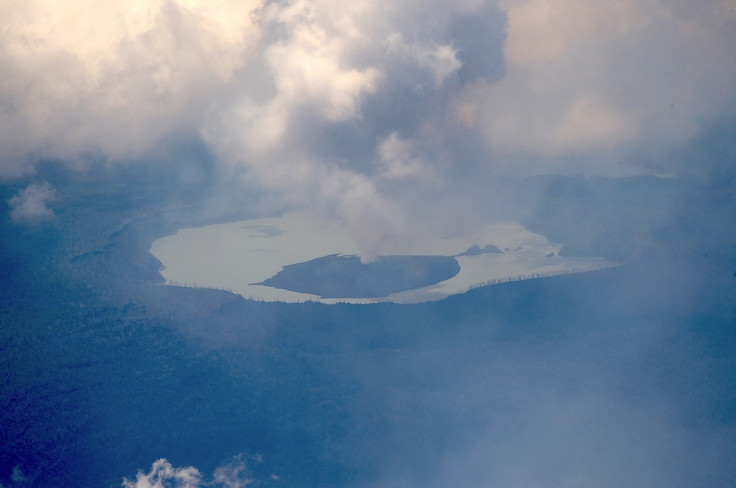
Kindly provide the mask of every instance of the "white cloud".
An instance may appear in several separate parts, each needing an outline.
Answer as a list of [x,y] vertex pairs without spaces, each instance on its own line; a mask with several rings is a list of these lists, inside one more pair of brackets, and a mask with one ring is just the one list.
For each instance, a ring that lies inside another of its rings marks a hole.
[[366,1],[345,4],[327,0],[312,1],[294,0],[289,2],[273,2],[261,10],[258,16],[260,27],[266,35],[274,37],[261,47],[261,63],[257,68],[268,76],[262,83],[270,85],[271,95],[264,98],[259,92],[264,89],[236,91],[235,102],[230,98],[212,111],[210,121],[204,128],[205,137],[220,151],[221,156],[238,164],[256,159],[268,158],[291,148],[290,134],[300,130],[301,115],[307,113],[314,117],[314,123],[323,124],[336,123],[359,119],[361,100],[375,92],[382,75],[376,66],[356,67],[350,58],[351,51],[367,41],[368,36],[357,27],[356,20],[366,6]]
[[53,188],[47,182],[31,184],[8,201],[11,207],[11,217],[14,222],[33,222],[49,220],[55,218],[55,213],[47,206],[54,198],[55,193]]
[[495,155],[533,154],[554,171],[562,157],[577,154],[590,155],[588,173],[606,172],[607,158],[597,159],[601,151],[620,153],[637,145],[668,145],[686,140],[702,129],[702,123],[723,114],[723,108],[735,100],[736,67],[727,54],[736,41],[736,13],[731,2],[708,0],[694,8],[685,2],[660,0],[599,2],[579,0],[503,0],[502,5],[508,15],[508,36],[504,51],[508,71],[503,79],[494,83],[482,81],[466,88],[455,100],[456,121],[481,133],[490,151]]
[[89,0],[75,0],[61,3],[33,0],[26,2],[6,2],[0,8],[3,27],[0,31],[0,69],[4,74],[0,82],[0,155],[3,161],[0,176],[14,176],[31,170],[36,159],[46,157],[75,161],[87,155],[121,158],[138,156],[169,134],[197,130],[201,112],[214,94],[228,84],[252,53],[260,33],[250,18],[251,10],[260,6],[260,0],[209,2],[205,5],[193,0],[140,2],[96,2]]
[[509,28],[506,50],[507,61],[513,65],[532,66],[557,61],[565,57],[573,50],[580,48],[582,44],[592,41],[605,43],[648,26],[649,21],[638,6],[646,2],[630,2],[624,1],[600,2],[585,0],[504,0],[501,5],[507,12]]
[[[226,488],[243,488],[257,482],[251,475],[249,471],[243,455],[236,456],[227,464],[217,467],[213,475],[213,479],[212,483],[216,486],[220,485]],[[257,455],[256,461],[261,462],[261,457]]]
[[[474,182],[500,171],[543,172],[575,171],[590,174],[637,170],[619,163],[621,156],[641,147],[665,148],[686,141],[718,116],[728,115],[736,96],[736,66],[731,60],[736,38],[736,11],[733,0],[706,0],[696,5],[684,0],[489,0],[402,0],[388,4],[374,0],[256,0],[109,2],[101,6],[91,0],[73,0],[62,5],[36,0],[0,5],[0,71],[0,178],[31,172],[39,158],[60,158],[73,164],[93,157],[111,160],[141,157],[169,136],[198,134],[206,140],[221,166],[233,169],[280,200],[276,206],[292,205],[336,212],[352,224],[373,254],[398,231],[432,218],[420,209],[442,200],[464,209],[473,206],[458,189],[458,179]],[[501,21],[478,21],[480,16],[502,18],[505,13],[507,40],[502,47]]]
[[[58,158],[81,167],[88,158],[114,160],[143,157],[169,136],[201,134],[214,151],[220,164],[244,172],[247,179],[281,199],[277,206],[287,204],[337,212],[363,237],[368,256],[393,239],[388,236],[406,227],[399,220],[405,205],[386,181],[401,181],[405,191],[429,165],[423,153],[427,148],[427,127],[435,127],[433,141],[438,141],[442,124],[436,120],[401,131],[408,139],[389,143],[400,119],[386,126],[375,119],[384,116],[375,110],[402,87],[426,86],[425,98],[449,89],[447,81],[462,67],[452,40],[446,36],[453,18],[481,8],[477,0],[456,3],[407,1],[389,5],[371,0],[344,2],[334,0],[222,1],[205,3],[195,0],[95,4],[89,0],[73,0],[62,5],[36,0],[0,7],[5,28],[0,35],[0,68],[9,75],[0,80],[0,154],[3,161],[0,178],[29,173],[39,158]],[[355,147],[355,158],[331,158],[332,147],[343,143],[329,131],[352,126],[361,134],[361,145]],[[379,175],[365,171],[378,153]],[[402,155],[404,142],[414,147],[411,157]],[[391,47],[384,42],[394,32],[398,41]],[[372,104],[371,120],[366,120],[365,106]],[[410,107],[402,117],[413,118]]]
[[362,95],[373,93],[380,74],[377,69],[370,67],[364,70],[341,66],[339,58],[341,48],[339,39],[332,38],[319,26],[308,24],[296,26],[290,39],[270,47],[266,53],[266,58],[274,76],[279,96],[271,103],[285,106],[307,103],[312,103],[327,121],[340,121],[359,116],[359,100]]
[[216,468],[210,481],[205,480],[199,470],[193,466],[181,468],[174,467],[169,461],[163,458],[153,463],[150,472],[138,471],[135,480],[123,479],[122,486],[126,488],[200,488],[207,487],[230,488],[244,488],[253,484],[263,485],[280,478],[276,475],[271,475],[270,480],[257,480],[253,478],[248,467],[248,460],[258,463],[263,462],[260,455],[250,458],[240,453],[224,464]]
[[451,44],[426,46],[418,45],[408,45],[400,33],[392,33],[385,42],[388,52],[397,55],[401,58],[411,60],[419,66],[428,70],[432,75],[434,82],[435,88],[439,88],[446,80],[457,72],[462,67],[462,63],[457,59],[457,50],[453,48]]
[[401,139],[394,131],[378,145],[378,151],[379,161],[378,166],[380,177],[391,179],[403,179],[413,176],[429,176],[430,170],[422,160],[413,141]]
[[178,468],[174,468],[167,460],[162,458],[153,463],[150,473],[145,473],[141,471],[137,473],[135,481],[124,478],[122,485],[125,488],[196,488],[202,486],[202,480],[200,472],[195,467]]
[[[477,30],[469,41],[456,33],[470,18],[494,13],[482,0],[455,2],[404,0],[387,5],[373,0],[342,2],[335,0],[222,0],[204,3],[198,0],[108,2],[101,6],[91,0],[74,0],[58,4],[35,0],[0,5],[4,28],[0,37],[0,119],[1,175],[7,177],[31,171],[37,158],[61,158],[72,162],[92,156],[114,159],[139,157],[165,137],[203,132],[218,155],[230,165],[265,165],[255,160],[309,156],[319,143],[321,155],[331,151],[313,132],[343,125],[368,133],[387,120],[366,120],[365,106],[406,106],[406,118],[372,135],[375,150],[395,130],[414,140],[430,125],[446,138],[458,127],[480,134],[486,145],[486,159],[498,161],[529,153],[553,171],[567,155],[614,152],[644,144],[666,145],[689,138],[733,103],[736,68],[730,60],[731,47],[736,43],[736,9],[732,0],[705,0],[696,6],[684,0],[619,0],[607,2],[584,0],[498,0],[508,22],[504,54],[507,70],[463,86],[462,68],[484,62],[477,58],[496,48],[469,49],[468,42],[486,46],[493,33]],[[404,95],[421,86],[426,103],[409,103]],[[605,162],[590,161],[590,172],[605,172]],[[446,153],[445,159],[461,159],[464,154]],[[453,94],[449,109],[442,100]]]
[[229,161],[231,165],[246,168],[248,177],[255,178],[262,187],[281,195],[281,203],[335,213],[351,226],[364,244],[365,255],[370,257],[388,234],[396,230],[394,206],[390,197],[381,194],[369,176],[353,170],[349,161],[344,163],[313,156],[310,148],[323,129],[340,124],[361,124],[362,116],[361,104],[379,91],[384,74],[375,53],[381,45],[374,45],[376,34],[384,28],[370,20],[380,18],[380,7],[373,1],[339,2],[331,0],[294,0],[270,4],[259,13],[261,28],[270,41],[261,47],[263,67],[268,74],[272,89],[266,98],[246,91],[237,95],[237,103],[214,110],[204,134],[221,159]]

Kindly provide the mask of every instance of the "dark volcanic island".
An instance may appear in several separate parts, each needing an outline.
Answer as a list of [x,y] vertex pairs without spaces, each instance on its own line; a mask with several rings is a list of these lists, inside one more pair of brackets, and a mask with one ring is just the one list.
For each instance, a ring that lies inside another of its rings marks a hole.
[[395,293],[432,285],[453,277],[460,271],[460,265],[453,256],[382,256],[369,263],[362,263],[358,256],[334,254],[295,264],[284,266],[280,272],[264,281],[255,284],[315,295],[325,298],[373,298],[384,297]]

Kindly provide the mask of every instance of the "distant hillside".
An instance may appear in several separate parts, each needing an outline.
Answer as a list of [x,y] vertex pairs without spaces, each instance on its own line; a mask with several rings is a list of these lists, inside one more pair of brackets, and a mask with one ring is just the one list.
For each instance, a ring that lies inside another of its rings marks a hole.
[[479,245],[474,245],[469,248],[463,253],[457,255],[456,257],[469,256],[476,256],[482,254],[504,254],[497,246],[491,244],[487,244],[484,248],[480,248]]

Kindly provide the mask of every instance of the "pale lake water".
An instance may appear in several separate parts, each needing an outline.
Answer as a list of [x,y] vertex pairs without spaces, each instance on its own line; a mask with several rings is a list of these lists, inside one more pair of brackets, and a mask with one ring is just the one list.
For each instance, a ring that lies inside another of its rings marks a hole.
[[379,302],[414,303],[441,299],[485,284],[559,274],[597,270],[613,265],[602,258],[558,256],[561,244],[550,243],[544,236],[536,234],[513,222],[491,223],[463,238],[437,238],[426,240],[403,253],[409,255],[438,255],[453,256],[463,253],[471,246],[492,244],[503,250],[503,254],[485,254],[456,257],[461,269],[454,277],[433,285],[377,298],[335,298],[323,299],[316,295],[295,292],[254,284],[274,276],[286,265],[294,264],[333,254],[360,255],[359,247],[347,228],[336,221],[317,218],[302,213],[291,213],[277,218],[258,219],[179,230],[176,234],[153,241],[150,252],[166,266],[162,274],[168,285],[226,289],[253,300],[293,302],[316,301],[327,303],[372,303]]

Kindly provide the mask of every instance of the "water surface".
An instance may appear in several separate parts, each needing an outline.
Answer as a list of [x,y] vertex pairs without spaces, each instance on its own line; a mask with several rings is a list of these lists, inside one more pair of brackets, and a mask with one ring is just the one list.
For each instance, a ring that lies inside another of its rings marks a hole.
[[[415,286],[405,286],[385,294],[377,292],[356,297],[356,293],[347,289],[343,297],[337,292],[338,284],[332,283],[310,288],[279,285],[277,275],[298,265],[333,256],[359,256],[360,248],[347,227],[334,220],[323,219],[302,213],[290,213],[278,218],[258,219],[179,230],[176,234],[155,240],[150,251],[166,266],[162,273],[168,284],[226,289],[251,299],[292,302],[308,301],[366,303],[385,301],[411,303],[440,299],[452,294],[462,293],[473,287],[495,282],[598,269],[611,265],[602,258],[558,256],[561,244],[550,243],[544,236],[536,234],[513,222],[491,223],[465,237],[435,237],[414,245],[401,254],[408,257],[430,256],[452,258],[458,263],[459,270],[438,282],[422,283],[420,279]],[[300,281],[310,280],[305,273],[320,267],[300,266]],[[500,252],[467,252],[476,247]],[[330,278],[316,274],[313,279],[321,280]],[[350,281],[343,273],[339,279]],[[386,272],[386,280],[391,279],[391,273]],[[360,271],[360,265],[352,268]],[[376,280],[375,272],[370,279]],[[320,292],[329,288],[329,293]]]

